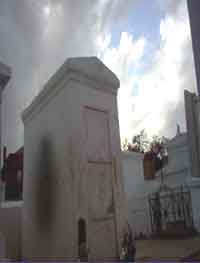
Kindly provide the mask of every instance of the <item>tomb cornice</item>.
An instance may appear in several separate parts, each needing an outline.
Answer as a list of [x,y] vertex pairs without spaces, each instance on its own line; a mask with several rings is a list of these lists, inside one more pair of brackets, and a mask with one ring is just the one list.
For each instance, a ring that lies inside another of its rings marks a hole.
[[[56,96],[61,89],[65,88],[68,83],[74,83],[78,82],[89,87],[111,94],[116,96],[120,84],[117,78],[101,61],[94,57],[90,58],[86,58],[69,58],[60,68],[50,79],[46,84],[42,90],[29,106],[24,111],[22,114],[22,118],[23,122],[25,122],[31,119],[33,115],[39,113],[42,109],[52,98]],[[92,71],[87,69],[87,62],[84,66],[84,60],[93,60],[93,66],[97,68]],[[82,65],[78,66],[79,59],[81,60]],[[99,68],[99,74],[95,71]],[[109,80],[109,75],[111,76]],[[102,77],[105,76],[105,78]]]

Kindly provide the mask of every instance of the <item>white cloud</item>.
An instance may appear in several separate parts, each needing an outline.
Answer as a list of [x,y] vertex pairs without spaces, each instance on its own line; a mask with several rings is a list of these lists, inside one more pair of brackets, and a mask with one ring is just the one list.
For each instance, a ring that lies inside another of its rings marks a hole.
[[[102,54],[101,52],[100,57],[107,66],[117,75],[120,80],[120,84],[121,88],[120,88],[118,96],[119,114],[120,125],[121,135],[126,135],[130,136],[132,134],[131,125],[131,121],[133,117],[133,113],[132,108],[133,99],[131,94],[133,89],[133,86],[136,81],[137,77],[134,75],[130,76],[129,72],[131,68],[135,68],[138,64],[142,57],[146,42],[145,38],[142,37],[134,42],[132,37],[133,36],[126,32],[122,32],[119,44],[117,48],[113,48],[109,46],[110,41],[102,41],[103,45]],[[107,43],[107,47],[105,47],[104,43]]]
[[[167,14],[160,24],[160,34],[161,40],[160,49],[156,52],[153,65],[150,71],[146,74],[138,81],[139,89],[139,93],[135,100],[135,108],[133,113],[138,119],[142,119],[143,115],[147,117],[137,126],[135,126],[135,119],[132,120],[132,124],[133,130],[137,131],[145,128],[150,135],[159,134],[169,136],[173,136],[175,132],[175,127],[177,122],[179,122],[184,130],[185,128],[185,113],[183,107],[183,90],[186,88],[191,90],[195,90],[195,80],[193,60],[192,49],[190,35],[190,29],[185,1],[180,1],[180,3],[176,15]],[[188,77],[190,80],[190,86],[188,86]]]
[[[131,68],[135,68],[145,62],[143,55],[145,47],[148,44],[144,37],[134,42],[132,36],[125,32],[121,34],[120,45],[116,48],[104,47],[101,56],[106,65],[117,74],[121,82],[121,87],[118,98],[119,104],[119,118],[120,122],[121,136],[130,138],[136,133],[145,128],[150,136],[156,134],[168,136],[173,136],[175,132],[176,123],[180,123],[182,128],[185,129],[185,114],[183,104],[183,90],[186,88],[191,90],[195,90],[195,80],[192,49],[190,35],[190,31],[185,1],[181,0],[176,7],[176,13],[169,13],[160,21],[160,47],[152,57],[152,68],[139,77],[136,73],[129,74]],[[138,93],[133,95],[134,86],[138,88]],[[103,42],[109,45],[110,41],[110,36],[108,41]]]

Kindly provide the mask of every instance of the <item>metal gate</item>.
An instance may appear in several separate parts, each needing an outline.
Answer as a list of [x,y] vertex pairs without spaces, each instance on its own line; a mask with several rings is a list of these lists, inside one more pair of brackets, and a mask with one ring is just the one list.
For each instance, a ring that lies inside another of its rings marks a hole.
[[166,186],[155,193],[149,195],[149,206],[150,212],[151,226],[152,234],[157,234],[177,232],[179,229],[181,233],[185,230],[193,229],[193,217],[191,201],[191,196],[190,189],[187,187],[170,188]]

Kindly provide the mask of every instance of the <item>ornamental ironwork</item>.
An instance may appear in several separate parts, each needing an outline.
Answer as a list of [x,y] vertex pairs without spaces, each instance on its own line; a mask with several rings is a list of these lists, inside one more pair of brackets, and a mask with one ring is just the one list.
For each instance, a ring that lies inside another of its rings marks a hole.
[[189,187],[183,186],[175,188],[170,188],[165,185],[161,185],[163,186],[156,192],[150,195],[149,196],[149,205],[151,224],[152,233],[158,235],[164,233],[174,233],[179,230],[181,233],[185,230],[193,230],[193,217],[191,201],[191,193]]

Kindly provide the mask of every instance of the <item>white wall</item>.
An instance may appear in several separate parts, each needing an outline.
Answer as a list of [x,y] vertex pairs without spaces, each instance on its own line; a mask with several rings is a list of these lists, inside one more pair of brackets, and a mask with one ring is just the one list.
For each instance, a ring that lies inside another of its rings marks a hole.
[[127,206],[127,211],[129,223],[131,226],[135,235],[137,235],[141,232],[145,232],[145,233],[149,231],[148,216],[148,209],[146,200],[146,196],[144,194],[144,189],[145,184],[144,183],[143,160],[143,154],[139,153],[131,152],[121,152],[122,160],[122,171],[124,182],[124,187],[126,196]]
[[190,168],[189,151],[188,146],[187,133],[182,133],[176,136],[167,143],[168,159],[168,164],[165,169],[166,174],[171,174],[185,170],[187,170]]
[[122,167],[124,183],[124,187],[126,195],[126,198],[129,199],[132,197],[132,194],[137,192],[137,186],[143,182],[143,154],[132,152],[122,152]]
[[[143,155],[138,153],[130,152],[122,152],[123,168],[123,174],[127,204],[127,211],[130,223],[136,235],[137,235],[141,232],[147,235],[151,234],[148,200],[148,195],[159,189],[161,181],[160,172],[158,172],[154,180],[144,180],[143,167]],[[168,152],[169,160],[167,165],[164,170],[164,182],[170,187],[177,187],[183,185],[189,186],[191,190],[191,194],[194,222],[196,229],[200,232],[200,204],[199,200],[200,192],[200,180],[196,179],[196,180],[191,176],[190,167],[189,153],[187,141],[187,134],[183,133],[168,142]]]

